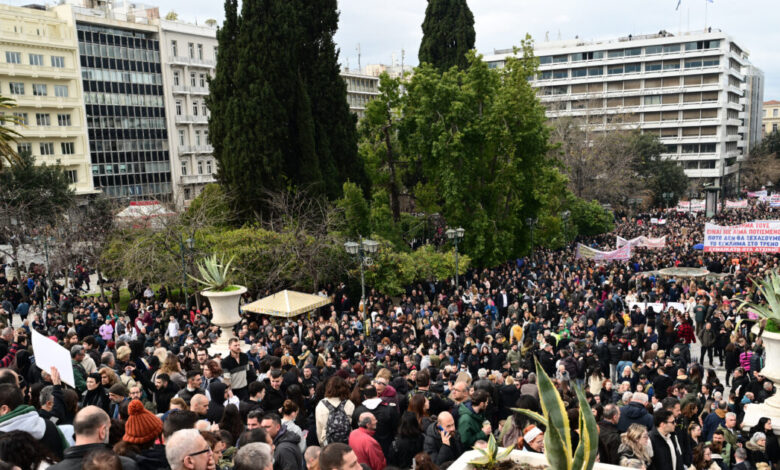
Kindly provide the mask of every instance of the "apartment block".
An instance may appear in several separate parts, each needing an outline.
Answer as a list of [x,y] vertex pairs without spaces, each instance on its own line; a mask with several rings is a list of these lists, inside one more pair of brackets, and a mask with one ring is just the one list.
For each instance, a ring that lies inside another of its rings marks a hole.
[[75,31],[70,24],[53,12],[38,9],[0,5],[0,93],[16,102],[17,108],[8,111],[16,116],[19,122],[15,129],[23,136],[18,142],[17,151],[29,151],[38,163],[54,164],[58,163],[62,165],[77,195],[94,194],[94,190],[88,150],[85,113],[79,75],[79,57]]
[[780,124],[780,101],[774,100],[763,102],[763,109],[764,113],[762,117],[761,129],[764,136],[777,131]]
[[[689,177],[701,183],[718,184],[729,195],[737,190],[739,166],[751,146],[761,140],[757,120],[761,113],[763,98],[763,73],[749,63],[749,54],[728,35],[715,29],[703,31],[684,33],[676,36],[664,31],[654,34],[591,42],[579,40],[546,42],[535,45],[535,54],[541,63],[537,74],[532,81],[551,119],[567,116],[580,117],[593,132],[606,132],[617,127],[639,128],[642,132],[657,135],[666,148],[665,157],[678,161]],[[483,58],[492,67],[502,67],[511,50],[502,50]]]
[[202,191],[205,185],[216,181],[217,164],[212,154],[213,148],[209,139],[208,120],[209,112],[206,105],[206,98],[209,93],[208,80],[214,73],[217,56],[216,28],[162,20],[160,26],[165,100],[169,111],[167,115],[167,126],[169,130],[169,146],[171,158],[174,195],[177,206],[185,206]]
[[379,77],[358,72],[345,70],[341,72],[341,77],[345,80],[347,87],[347,99],[351,112],[355,113],[360,120],[364,117],[367,104],[380,95],[379,90]]

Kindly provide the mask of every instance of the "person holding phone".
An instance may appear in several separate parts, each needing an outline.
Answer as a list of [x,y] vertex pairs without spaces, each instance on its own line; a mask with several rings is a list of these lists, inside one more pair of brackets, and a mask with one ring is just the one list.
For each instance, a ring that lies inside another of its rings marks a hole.
[[455,421],[451,413],[446,411],[439,414],[436,422],[432,423],[425,431],[423,450],[425,453],[429,454],[436,465],[440,465],[445,462],[456,460],[463,452],[464,447],[456,428]]

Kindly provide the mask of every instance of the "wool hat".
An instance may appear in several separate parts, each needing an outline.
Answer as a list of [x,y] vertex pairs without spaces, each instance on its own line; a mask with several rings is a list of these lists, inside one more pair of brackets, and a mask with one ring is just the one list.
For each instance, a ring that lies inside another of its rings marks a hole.
[[135,399],[131,401],[128,407],[128,412],[129,416],[125,425],[125,433],[123,439],[124,441],[135,444],[143,444],[154,440],[162,433],[163,425],[162,421],[156,416],[147,410],[145,408],[140,400]]
[[109,388],[109,393],[124,397],[128,397],[128,392],[127,387],[126,387],[121,383],[117,383],[113,385]]

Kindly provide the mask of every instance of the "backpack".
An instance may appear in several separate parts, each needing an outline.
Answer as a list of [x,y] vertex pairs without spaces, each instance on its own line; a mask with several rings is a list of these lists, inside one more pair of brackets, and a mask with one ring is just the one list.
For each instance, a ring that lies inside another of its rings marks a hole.
[[326,443],[329,444],[336,442],[347,444],[349,440],[349,436],[351,432],[351,423],[349,418],[344,410],[346,400],[340,402],[336,408],[325,398],[324,403],[329,412],[326,427]]

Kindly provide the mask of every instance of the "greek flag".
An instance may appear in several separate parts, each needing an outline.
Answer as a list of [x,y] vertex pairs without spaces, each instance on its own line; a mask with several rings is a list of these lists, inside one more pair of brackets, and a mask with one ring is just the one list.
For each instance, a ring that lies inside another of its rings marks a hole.
[[681,4],[681,1],[683,0],[678,0],[676,8],[676,10],[678,10]]

